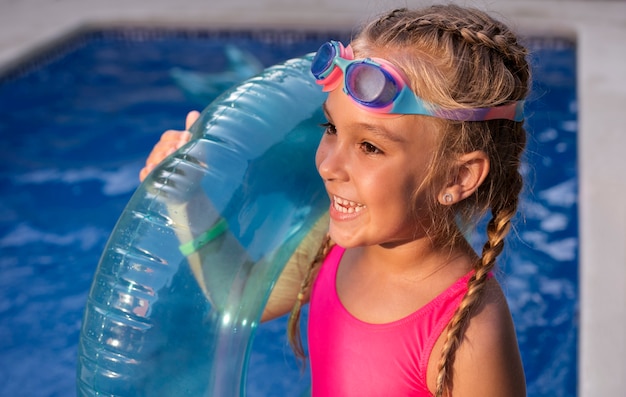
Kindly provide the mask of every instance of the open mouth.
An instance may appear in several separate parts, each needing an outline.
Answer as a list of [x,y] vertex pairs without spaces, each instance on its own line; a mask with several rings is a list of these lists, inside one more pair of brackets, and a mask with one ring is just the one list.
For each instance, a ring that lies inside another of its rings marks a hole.
[[366,208],[366,206],[355,202],[344,199],[337,196],[333,196],[333,207],[336,211],[347,214],[357,213],[361,211]]

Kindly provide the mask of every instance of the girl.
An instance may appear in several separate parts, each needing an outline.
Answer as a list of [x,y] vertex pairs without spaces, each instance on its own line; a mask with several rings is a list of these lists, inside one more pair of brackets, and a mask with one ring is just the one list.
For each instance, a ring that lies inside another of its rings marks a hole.
[[[521,106],[529,88],[530,73],[525,50],[507,27],[478,10],[448,5],[415,10],[394,10],[365,27],[346,48],[336,41],[323,44],[312,63],[312,73],[329,95],[323,107],[328,120],[314,161],[330,198],[328,236],[316,260],[306,269],[286,270],[301,288],[287,303],[295,302],[289,327],[290,339],[298,356],[304,356],[297,330],[301,304],[310,301],[308,336],[313,396],[525,396],[525,381],[513,325],[504,295],[492,272],[517,209],[518,197],[523,185],[518,169],[525,142]],[[156,146],[141,174],[143,178],[156,163],[187,140],[189,133],[167,131]],[[483,250],[478,255],[463,236],[490,209],[491,217]],[[273,296],[264,319],[282,314],[284,303],[272,307]],[[193,112],[187,123],[198,117]]]

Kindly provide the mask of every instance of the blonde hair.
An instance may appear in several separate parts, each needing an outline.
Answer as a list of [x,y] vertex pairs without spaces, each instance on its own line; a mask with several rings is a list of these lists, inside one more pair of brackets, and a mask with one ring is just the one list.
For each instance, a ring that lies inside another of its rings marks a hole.
[[[417,10],[398,9],[390,12],[366,26],[354,39],[351,44],[358,57],[374,54],[396,64],[406,75],[414,92],[428,101],[450,109],[491,107],[522,100],[528,95],[530,80],[530,69],[526,59],[527,51],[509,28],[480,10],[452,5],[440,5]],[[490,210],[491,218],[487,225],[487,239],[468,285],[468,290],[447,328],[442,354],[438,367],[436,397],[451,392],[452,370],[455,354],[473,311],[481,298],[489,274],[494,267],[497,256],[502,252],[505,238],[517,209],[519,195],[523,186],[523,179],[519,172],[522,154],[526,143],[526,133],[521,122],[498,120],[475,122],[459,122],[434,119],[440,128],[439,144],[432,161],[429,175],[425,184],[430,199],[429,210],[433,219],[442,219],[429,225],[428,236],[438,244],[448,246],[463,237],[459,224],[463,227],[471,226]],[[481,150],[489,156],[490,170],[486,179],[472,196],[451,206],[440,205],[436,196],[454,175],[454,161],[462,154]],[[315,273],[329,245],[328,240],[322,248],[318,259],[312,263],[310,275]],[[308,290],[313,277],[309,275],[302,287]]]
[[318,272],[319,267],[334,244],[327,233],[318,251],[310,265],[302,282],[300,288],[295,304],[291,311],[288,321],[287,328],[288,340],[297,358],[304,360],[305,356],[300,330],[300,324],[301,310],[304,303],[308,298],[312,284]]

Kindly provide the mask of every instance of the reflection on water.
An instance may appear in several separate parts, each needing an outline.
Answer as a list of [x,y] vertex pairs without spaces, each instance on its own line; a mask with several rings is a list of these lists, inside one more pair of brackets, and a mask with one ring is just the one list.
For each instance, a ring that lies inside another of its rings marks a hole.
[[[224,50],[226,44],[237,46],[267,65],[314,50],[329,37],[338,38],[337,34],[245,33],[167,33],[142,31],[98,33],[81,37],[45,58],[33,68],[22,69],[0,81],[0,273],[0,396],[74,396],[76,347],[85,301],[101,250],[137,183],[137,175],[146,155],[163,130],[182,127],[187,110],[204,107],[178,88],[170,73],[174,67],[201,72],[222,72],[229,61]],[[529,149],[524,171],[529,183],[521,204],[522,211],[501,261],[503,283],[514,315],[528,380],[529,396],[575,396],[576,386],[576,351],[578,320],[578,242],[576,146],[577,117],[575,79],[575,47],[565,40],[531,40],[535,84],[528,106]],[[284,319],[262,325],[257,335],[249,368],[248,396],[298,396],[308,383],[307,375],[300,372],[284,340]]]

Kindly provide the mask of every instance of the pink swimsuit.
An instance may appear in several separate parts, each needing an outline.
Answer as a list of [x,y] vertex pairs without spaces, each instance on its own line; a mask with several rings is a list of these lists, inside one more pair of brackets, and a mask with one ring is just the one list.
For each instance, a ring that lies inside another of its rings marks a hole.
[[372,396],[432,396],[426,384],[426,372],[430,354],[436,341],[452,317],[467,289],[467,284],[470,274],[460,279],[430,302],[415,312],[402,319],[387,324],[372,324],[361,321],[351,315],[342,305],[336,291],[336,277],[338,266],[345,250],[335,245],[330,252],[324,262],[313,286],[309,312],[308,335],[310,361],[312,376],[312,397],[349,396],[365,397]]

